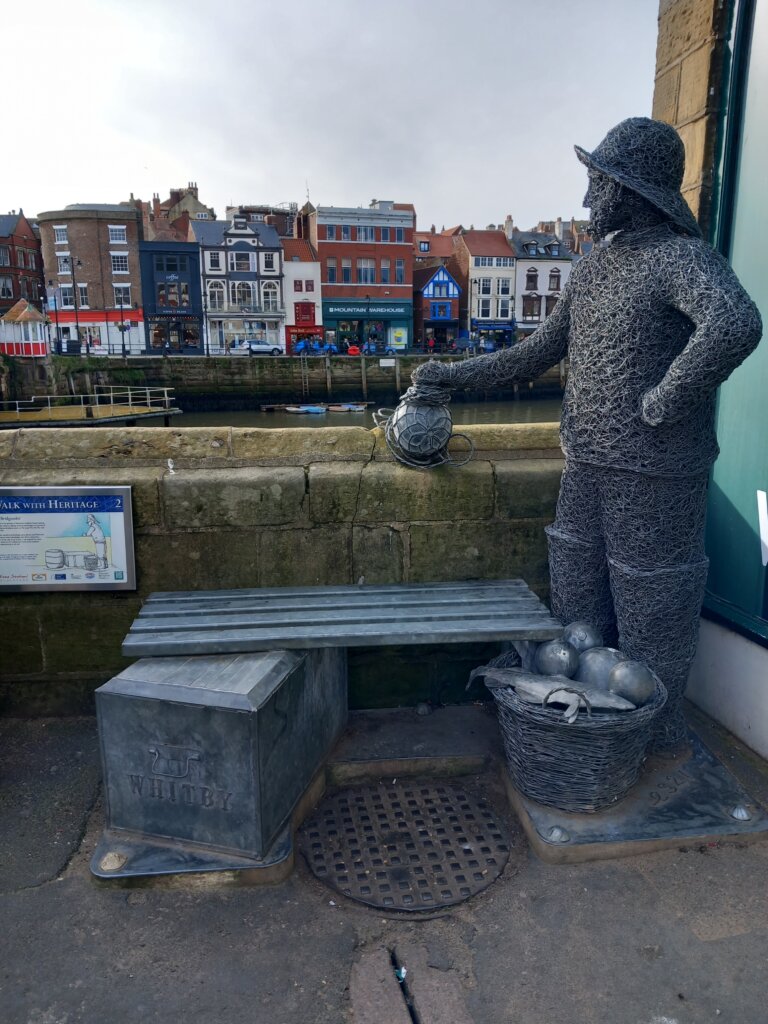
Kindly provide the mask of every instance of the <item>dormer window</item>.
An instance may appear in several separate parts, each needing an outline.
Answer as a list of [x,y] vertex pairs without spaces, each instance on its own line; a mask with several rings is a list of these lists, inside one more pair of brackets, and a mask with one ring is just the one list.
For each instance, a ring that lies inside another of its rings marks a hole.
[[419,250],[422,252],[429,252],[430,246],[429,241],[419,241]]
[[559,244],[552,244],[550,247],[550,253],[553,257],[557,257],[559,254]]
[[536,256],[538,252],[538,248],[536,243],[529,243],[527,246],[527,251],[529,255]]
[[246,230],[247,226],[247,219],[243,216],[241,217],[235,217],[233,221],[233,226],[234,230],[241,231]]

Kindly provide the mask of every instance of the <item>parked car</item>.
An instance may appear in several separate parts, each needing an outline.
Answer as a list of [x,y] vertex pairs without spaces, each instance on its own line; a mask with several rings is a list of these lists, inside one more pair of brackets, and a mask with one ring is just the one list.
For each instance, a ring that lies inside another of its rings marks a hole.
[[249,351],[252,355],[269,354],[276,356],[284,355],[282,348],[270,342],[257,340],[251,340],[247,343]]

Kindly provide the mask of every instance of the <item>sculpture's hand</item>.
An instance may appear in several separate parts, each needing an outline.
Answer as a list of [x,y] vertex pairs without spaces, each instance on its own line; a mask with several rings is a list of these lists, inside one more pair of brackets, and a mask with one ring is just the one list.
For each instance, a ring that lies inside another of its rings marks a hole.
[[435,360],[431,360],[417,366],[411,375],[411,379],[414,384],[421,386],[425,385],[433,387],[444,388],[449,388],[451,377],[450,363],[445,363]]
[[655,427],[660,425],[664,419],[664,411],[662,402],[657,388],[652,388],[643,395],[641,403],[641,417],[643,422],[648,426]]

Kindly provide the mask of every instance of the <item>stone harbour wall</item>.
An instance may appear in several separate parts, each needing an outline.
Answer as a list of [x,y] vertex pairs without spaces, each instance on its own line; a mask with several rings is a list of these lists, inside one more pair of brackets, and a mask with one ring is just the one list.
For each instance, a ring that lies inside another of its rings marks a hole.
[[[9,712],[54,713],[89,708],[93,689],[127,664],[120,654],[120,645],[145,596],[151,591],[332,584],[523,577],[542,598],[547,597],[548,579],[544,526],[552,520],[562,466],[557,424],[462,427],[477,445],[474,460],[462,468],[418,472],[394,463],[379,431],[360,428],[295,428],[286,430],[219,428],[25,429],[0,433],[0,486],[128,485],[132,487],[138,592],[4,594],[0,603],[0,707]],[[446,675],[439,665],[453,665],[452,696],[461,695],[465,671],[487,654],[485,645],[462,651],[432,651],[422,648],[352,651],[353,704],[369,706],[431,698],[445,700]]]

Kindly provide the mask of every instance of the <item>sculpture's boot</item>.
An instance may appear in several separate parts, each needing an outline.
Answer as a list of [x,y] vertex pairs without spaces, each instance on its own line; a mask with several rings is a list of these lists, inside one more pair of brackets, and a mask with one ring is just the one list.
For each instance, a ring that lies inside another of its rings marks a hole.
[[655,719],[649,751],[672,752],[684,743],[687,732],[682,710],[682,699],[697,644],[700,614],[708,566],[707,560],[657,569],[634,569],[609,559],[610,580],[619,633],[618,643],[621,651],[629,658],[643,662],[658,675],[668,691],[667,703]]
[[611,646],[616,644],[617,633],[609,580],[608,564],[602,544],[585,541],[553,525],[546,528],[548,543],[551,586],[551,607],[553,615],[565,625],[575,621],[585,621],[600,629],[605,645]]

